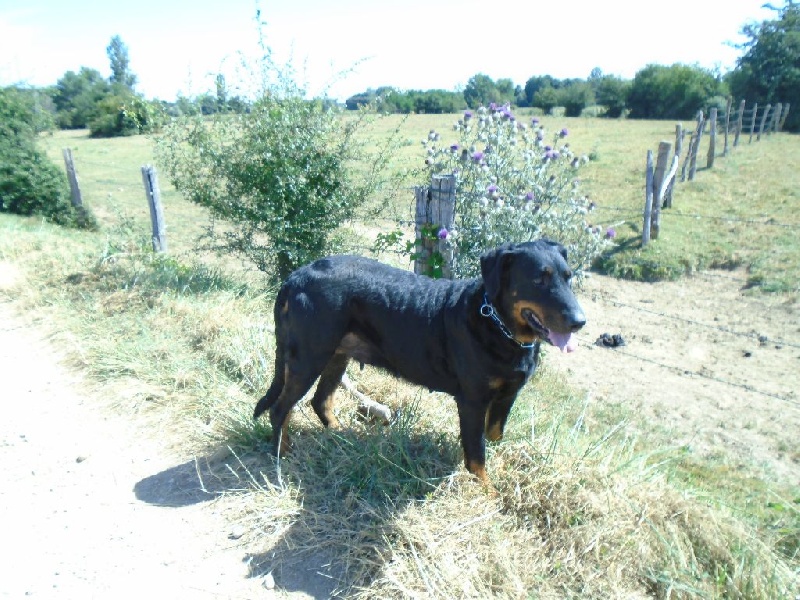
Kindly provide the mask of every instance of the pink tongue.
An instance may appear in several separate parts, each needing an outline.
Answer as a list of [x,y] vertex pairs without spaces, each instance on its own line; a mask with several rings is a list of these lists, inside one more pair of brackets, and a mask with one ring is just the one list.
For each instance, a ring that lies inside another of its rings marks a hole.
[[553,345],[557,347],[563,352],[574,352],[577,348],[577,339],[572,333],[559,333],[552,331],[550,331],[548,339]]

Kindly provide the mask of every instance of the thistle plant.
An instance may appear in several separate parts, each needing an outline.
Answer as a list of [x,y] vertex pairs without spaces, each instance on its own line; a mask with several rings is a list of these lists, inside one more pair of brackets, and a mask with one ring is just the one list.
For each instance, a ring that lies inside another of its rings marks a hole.
[[469,277],[478,275],[479,258],[482,253],[505,242],[521,242],[547,237],[560,242],[567,248],[573,268],[579,276],[610,242],[600,229],[589,224],[588,215],[594,206],[580,190],[579,168],[590,159],[575,154],[566,142],[568,131],[563,128],[550,137],[536,117],[528,124],[517,121],[509,106],[492,106],[466,112],[454,125],[455,141],[446,140],[433,130],[424,141],[428,174],[454,174],[456,178],[455,227],[444,234],[454,249],[452,272],[455,277]]

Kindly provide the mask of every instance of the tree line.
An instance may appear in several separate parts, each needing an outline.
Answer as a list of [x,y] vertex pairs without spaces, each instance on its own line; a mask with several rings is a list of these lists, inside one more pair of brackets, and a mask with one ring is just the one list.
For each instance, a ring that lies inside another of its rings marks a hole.
[[[800,107],[800,7],[792,0],[787,0],[783,8],[769,7],[777,14],[775,19],[743,26],[742,31],[747,40],[739,46],[742,53],[734,70],[725,74],[691,65],[647,65],[630,79],[605,74],[597,67],[585,79],[560,79],[547,75],[532,76],[521,86],[506,78],[495,80],[483,73],[473,75],[462,90],[401,90],[388,86],[367,90],[349,97],[344,104],[348,110],[370,105],[385,113],[453,113],[493,104],[537,108],[547,115],[560,106],[566,116],[579,116],[590,106],[598,116],[650,119],[692,119],[699,109],[722,108],[728,96],[762,104],[783,102]],[[148,100],[135,91],[137,76],[130,71],[127,47],[118,36],[113,36],[107,49],[112,75],[106,80],[98,70],[83,67],[76,71],[68,71],[53,87],[23,91],[35,109],[40,128],[88,128],[93,136],[131,135],[160,129],[169,118],[176,116],[250,112],[253,104],[249,99],[230,94],[223,75],[216,76],[214,89],[193,98],[179,96],[175,102]],[[784,128],[789,131],[800,131],[800,110],[790,111]]]

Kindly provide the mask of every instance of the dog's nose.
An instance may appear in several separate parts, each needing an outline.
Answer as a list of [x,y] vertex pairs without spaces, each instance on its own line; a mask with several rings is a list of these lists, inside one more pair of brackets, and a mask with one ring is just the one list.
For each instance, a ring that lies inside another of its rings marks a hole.
[[586,324],[586,319],[585,315],[582,311],[578,310],[573,312],[567,316],[567,320],[570,332],[576,332],[582,328]]

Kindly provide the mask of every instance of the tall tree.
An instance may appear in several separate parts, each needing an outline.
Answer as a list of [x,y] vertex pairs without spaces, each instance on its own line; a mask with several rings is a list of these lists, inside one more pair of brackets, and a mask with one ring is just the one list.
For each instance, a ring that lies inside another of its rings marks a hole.
[[765,5],[777,13],[777,18],[757,24],[749,24],[744,26],[741,31],[749,39],[738,47],[746,52],[738,59],[736,69],[727,77],[732,93],[736,96],[754,102],[775,104],[788,102],[792,105],[785,126],[788,131],[800,131],[800,6],[792,0],[788,0],[782,8]]
[[137,81],[136,76],[130,71],[129,62],[128,49],[118,34],[111,38],[109,46],[107,48],[107,54],[110,60],[111,72],[110,83],[120,85],[132,91]]
[[631,118],[660,119],[692,119],[698,110],[706,109],[716,96],[725,96],[726,89],[713,73],[697,66],[678,64],[667,66],[650,64],[636,73],[628,95],[628,103]]
[[98,103],[110,94],[110,86],[99,71],[82,66],[79,72],[69,71],[57,82],[53,98],[56,110],[56,118],[59,126],[68,129],[87,127],[89,122],[95,117]]

